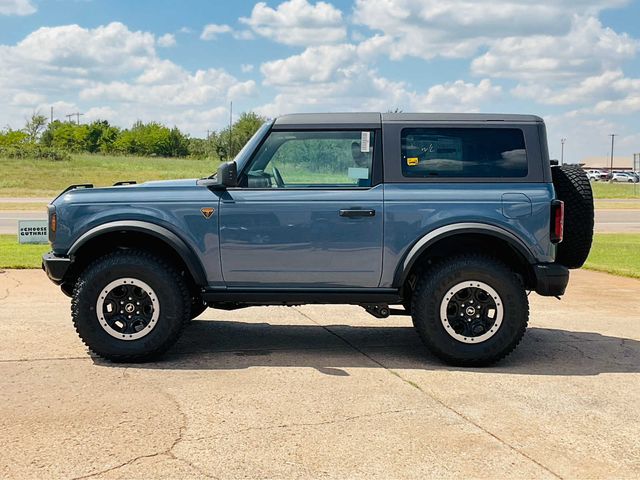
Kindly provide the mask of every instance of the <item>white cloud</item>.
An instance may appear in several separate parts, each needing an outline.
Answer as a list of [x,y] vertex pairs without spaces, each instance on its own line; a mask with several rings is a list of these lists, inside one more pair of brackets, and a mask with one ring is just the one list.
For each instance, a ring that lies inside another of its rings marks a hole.
[[270,7],[264,2],[260,2],[255,5],[249,18],[240,18],[240,22],[249,26],[256,34],[287,45],[312,45],[334,43],[340,42],[346,39],[346,28],[343,22],[342,12],[330,4],[322,1],[312,4],[305,0],[289,0],[282,3],[275,9]]
[[175,45],[176,43],[175,35],[173,34],[168,33],[159,37],[157,41],[159,46],[162,47],[170,47]]
[[228,33],[234,32],[233,30],[229,25],[223,24],[207,24],[204,28],[200,36],[201,39],[206,40],[212,40],[216,39],[219,34]]
[[454,57],[465,58],[476,54],[480,49],[496,40],[508,37],[527,37],[531,35],[563,35],[570,29],[572,14],[595,15],[604,8],[624,4],[624,0],[559,0],[552,2],[533,2],[529,0],[487,1],[450,0],[446,2],[439,0],[356,0],[353,15],[354,21],[375,31],[385,41],[377,40],[386,47],[386,53],[395,59],[411,56],[429,59],[436,57],[450,58]]
[[619,34],[603,26],[597,18],[574,16],[569,32],[561,36],[537,35],[525,37],[508,37],[495,41],[486,53],[473,60],[471,68],[475,74],[533,81],[555,79],[559,80],[583,77],[617,65],[622,61],[635,55],[640,45],[638,41],[625,34]]
[[44,102],[46,98],[42,95],[36,93],[26,92],[17,92],[10,101],[10,105],[28,107],[32,107],[40,103]]
[[[116,23],[89,29],[75,25],[41,28],[33,32],[15,45],[0,45],[0,104],[8,106],[0,111],[0,124],[20,122],[34,107],[49,110],[49,105],[54,105],[57,119],[71,111],[85,112],[85,121],[102,117],[125,127],[137,119],[153,120],[176,125],[199,133],[198,118],[214,120],[231,99],[240,101],[255,94],[255,81],[240,81],[223,69],[210,68],[190,71],[169,60],[160,58],[156,49],[161,43],[161,39],[148,32],[132,31],[122,24]],[[220,126],[209,122],[204,129]]]
[[444,111],[472,111],[477,110],[479,105],[490,102],[500,97],[502,93],[502,87],[493,85],[489,79],[483,79],[477,85],[472,83],[459,80],[430,87],[425,95],[416,95],[413,102],[413,106],[416,110],[429,111],[437,110]]
[[384,77],[367,63],[368,49],[349,44],[309,47],[301,54],[263,64],[260,69],[264,76],[264,84],[275,87],[277,93],[274,101],[257,109],[262,113],[269,116],[296,111],[334,111],[338,110],[361,111],[386,111],[393,108],[400,108],[406,111],[477,111],[481,105],[490,102],[502,94],[501,88],[492,84],[490,80],[484,79],[477,84],[464,82],[460,80],[430,87],[426,92],[416,91],[403,82],[392,81]]
[[0,15],[14,15],[23,16],[32,14],[37,11],[31,0],[0,0]]

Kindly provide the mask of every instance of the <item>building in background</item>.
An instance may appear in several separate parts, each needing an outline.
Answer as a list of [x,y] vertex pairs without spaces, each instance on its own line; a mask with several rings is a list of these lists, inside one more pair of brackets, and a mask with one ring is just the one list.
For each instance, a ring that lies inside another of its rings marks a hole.
[[[609,170],[611,167],[611,160],[610,156],[596,156],[592,157],[586,157],[580,160],[579,164],[583,166],[586,169]],[[614,156],[613,170],[626,171],[633,170],[634,164],[634,159],[633,155],[624,156]]]

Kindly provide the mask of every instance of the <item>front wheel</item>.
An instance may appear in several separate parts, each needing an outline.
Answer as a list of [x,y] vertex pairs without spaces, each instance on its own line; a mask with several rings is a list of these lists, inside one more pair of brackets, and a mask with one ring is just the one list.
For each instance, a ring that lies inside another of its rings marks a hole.
[[174,268],[159,258],[147,252],[134,250],[119,250],[97,260],[82,273],[74,289],[72,301],[72,319],[77,332],[83,341],[95,354],[112,361],[125,362],[145,361],[156,357],[170,347],[178,338],[184,325],[190,318],[190,297],[184,280]]
[[486,366],[503,358],[513,351],[523,336],[527,327],[529,310],[526,292],[519,278],[503,263],[493,258],[481,256],[460,256],[441,261],[425,271],[418,283],[412,299],[412,316],[414,324],[422,340],[430,351],[447,363],[462,366]]

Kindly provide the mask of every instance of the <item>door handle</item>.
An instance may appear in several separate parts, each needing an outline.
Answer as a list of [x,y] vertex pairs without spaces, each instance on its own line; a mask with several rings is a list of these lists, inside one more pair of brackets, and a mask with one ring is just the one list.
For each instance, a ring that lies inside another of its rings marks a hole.
[[338,214],[342,217],[351,217],[349,218],[358,217],[371,217],[375,216],[375,210],[371,209],[341,209]]

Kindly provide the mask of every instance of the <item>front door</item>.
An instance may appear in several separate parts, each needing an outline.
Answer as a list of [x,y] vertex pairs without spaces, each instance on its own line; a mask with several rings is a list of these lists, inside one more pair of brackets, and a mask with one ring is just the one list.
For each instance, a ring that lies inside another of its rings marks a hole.
[[373,131],[272,131],[240,176],[241,187],[228,190],[222,195],[220,205],[220,245],[223,277],[229,287],[311,287],[320,288],[343,287],[377,287],[381,277],[383,230],[383,185],[373,185],[374,149],[376,144]]

